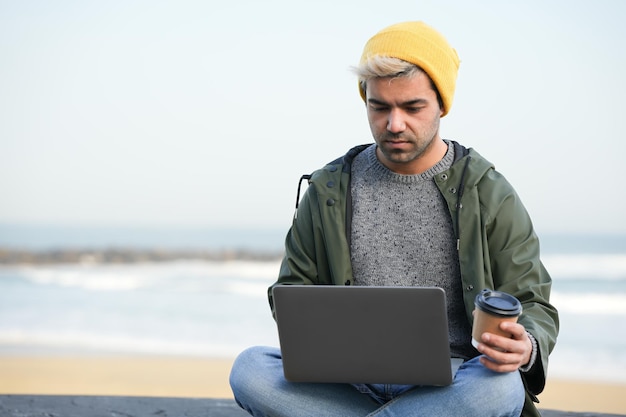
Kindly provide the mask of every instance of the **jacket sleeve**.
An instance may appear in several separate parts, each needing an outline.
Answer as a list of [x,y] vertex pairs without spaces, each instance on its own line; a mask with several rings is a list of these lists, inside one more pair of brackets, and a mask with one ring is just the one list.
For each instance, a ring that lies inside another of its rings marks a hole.
[[291,226],[285,238],[285,249],[283,258],[281,264],[277,281],[268,289],[268,299],[273,316],[274,314],[274,307],[272,293],[273,286],[284,284],[301,285],[315,284],[317,280],[317,259],[313,228],[314,222],[312,216],[316,211],[312,209],[312,205],[316,204],[317,199],[313,187],[309,187],[305,193],[298,207]]
[[549,355],[555,346],[559,325],[557,309],[549,303],[552,280],[540,259],[540,245],[529,216],[518,196],[505,179],[500,176],[499,181],[504,183],[504,196],[500,195],[499,204],[491,204],[493,211],[488,212],[488,218],[486,222],[486,233],[488,245],[489,265],[495,289],[507,292],[517,297],[522,303],[523,311],[519,321],[536,339],[538,348],[537,359],[534,366],[527,372],[521,373],[527,388],[532,394],[539,394],[544,389]]
[[273,286],[282,284],[350,285],[352,276],[349,246],[346,234],[346,211],[348,204],[349,174],[342,169],[342,160],[338,160],[313,173],[309,179],[309,185],[298,207],[285,241],[285,251],[277,282],[269,288],[268,293],[270,305],[274,313],[272,294]]

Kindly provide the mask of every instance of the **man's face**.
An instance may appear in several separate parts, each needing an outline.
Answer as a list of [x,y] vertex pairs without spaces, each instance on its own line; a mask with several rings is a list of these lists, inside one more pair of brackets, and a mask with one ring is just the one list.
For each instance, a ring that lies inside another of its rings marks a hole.
[[378,146],[377,155],[382,164],[394,172],[405,174],[415,174],[423,172],[433,166],[443,155],[433,155],[441,150],[439,146],[443,143],[439,137],[439,123],[442,112],[439,106],[436,93],[433,89],[429,78],[423,72],[411,77],[383,78],[368,80],[366,88],[366,101],[368,118],[371,131]]

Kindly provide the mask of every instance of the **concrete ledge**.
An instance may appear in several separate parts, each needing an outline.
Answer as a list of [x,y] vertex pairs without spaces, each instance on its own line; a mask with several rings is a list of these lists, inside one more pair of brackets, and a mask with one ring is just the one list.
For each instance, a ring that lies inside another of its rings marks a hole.
[[[140,417],[148,416],[163,417],[185,416],[190,417],[245,417],[249,415],[239,408],[233,400],[227,399],[140,397],[92,396],[56,396],[34,395],[0,395],[0,416],[5,417]],[[541,410],[542,417],[614,417],[619,415],[611,414],[566,412],[554,410]]]
[[546,410],[540,409],[542,417],[619,417],[624,415],[600,413],[586,412],[570,412],[555,410]]
[[21,417],[141,417],[149,416],[160,417],[172,417],[176,416],[195,417],[250,417],[231,399],[204,399],[182,398],[97,396],[52,396],[30,395],[1,395],[0,400],[0,416]]

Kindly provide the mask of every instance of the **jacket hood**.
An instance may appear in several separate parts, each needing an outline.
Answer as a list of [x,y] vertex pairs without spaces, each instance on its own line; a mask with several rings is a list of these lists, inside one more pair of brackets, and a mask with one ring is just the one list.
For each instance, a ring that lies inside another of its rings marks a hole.
[[476,186],[485,175],[489,172],[495,169],[495,165],[486,159],[475,150],[472,148],[467,149],[467,154],[472,160],[471,169],[468,170],[466,180],[466,184],[470,186]]

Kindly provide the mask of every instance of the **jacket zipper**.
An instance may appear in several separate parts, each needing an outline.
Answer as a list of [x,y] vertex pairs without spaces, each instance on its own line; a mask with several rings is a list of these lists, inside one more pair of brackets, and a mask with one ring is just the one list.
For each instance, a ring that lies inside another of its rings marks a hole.
[[466,160],[465,165],[462,172],[460,182],[458,188],[456,208],[457,209],[455,219],[456,224],[457,238],[456,247],[458,252],[460,248],[460,211],[462,207],[462,203],[461,200],[464,192],[465,184],[465,176],[468,169],[469,164],[471,160],[471,156],[468,156]]

